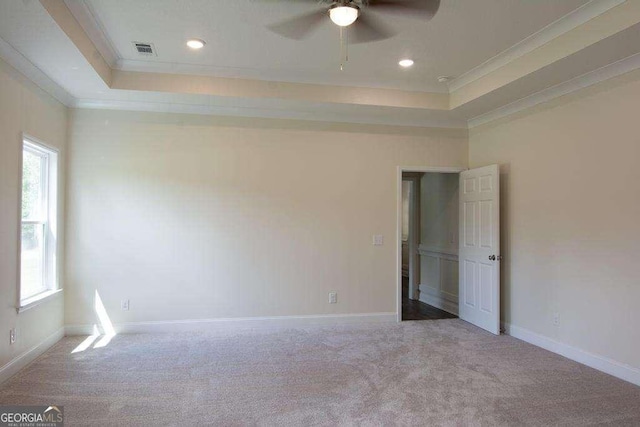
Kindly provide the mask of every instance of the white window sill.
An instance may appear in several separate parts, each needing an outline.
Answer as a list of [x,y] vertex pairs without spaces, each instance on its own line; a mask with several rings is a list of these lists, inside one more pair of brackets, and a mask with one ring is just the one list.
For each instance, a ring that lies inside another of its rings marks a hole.
[[17,312],[21,313],[40,304],[45,302],[54,298],[62,293],[63,289],[52,290],[46,291],[26,299],[21,301],[19,307],[17,307]]

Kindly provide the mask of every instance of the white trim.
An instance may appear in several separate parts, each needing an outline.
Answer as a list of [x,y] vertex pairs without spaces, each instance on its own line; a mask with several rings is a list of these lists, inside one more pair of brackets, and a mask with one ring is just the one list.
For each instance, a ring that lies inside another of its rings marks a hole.
[[109,37],[103,24],[98,17],[92,5],[84,0],[63,0],[66,6],[83,29],[96,48],[110,67],[113,69],[121,58],[113,42]]
[[35,137],[28,133],[22,131],[21,136],[21,144],[25,139],[33,144],[42,146],[46,150],[51,151],[56,153],[54,154],[60,154],[60,149],[57,147],[47,143],[38,138]]
[[0,37],[0,57],[5,61],[13,68],[20,73],[31,82],[58,101],[68,107],[73,105],[75,98],[42,71],[11,45]]
[[[198,319],[120,323],[113,325],[115,332],[119,334],[136,333],[156,333],[201,331],[216,332],[252,330],[274,330],[313,326],[349,324],[360,323],[378,323],[395,321],[395,313],[387,312],[383,313],[342,314],[332,315],[314,315],[236,318]],[[94,331],[94,324],[82,324],[80,325],[66,325],[65,330],[65,335],[91,335]]]
[[346,82],[338,80],[329,81],[311,77],[309,73],[278,68],[239,67],[158,61],[148,61],[137,59],[120,58],[113,68],[117,70],[137,72],[187,75],[210,76],[225,78],[253,79],[278,83],[292,83],[318,85],[328,85],[349,88],[390,89],[421,93],[448,94],[448,89],[440,83],[423,80],[420,87],[415,87],[415,85],[408,82],[397,81],[391,84],[386,84],[368,80],[364,83],[360,81],[352,81]]
[[160,102],[125,100],[89,99],[76,99],[73,106],[80,109],[103,109],[123,111],[136,111],[191,114],[281,119],[306,120],[321,122],[384,125],[404,127],[423,127],[457,129],[467,129],[467,121],[463,119],[435,119],[426,117],[417,119],[400,119],[396,116],[388,118],[383,115],[373,116],[365,112],[350,113],[326,111],[314,111],[304,106],[306,110],[236,106],[226,106],[206,104],[193,104],[174,102]]
[[473,118],[468,121],[469,128],[473,128],[549,101],[607,80],[612,78],[617,77],[640,68],[640,53],[638,53],[564,82],[543,90],[484,114]]
[[35,346],[19,355],[0,368],[0,384],[2,384],[28,365],[58,342],[58,341],[64,337],[64,328],[60,328],[55,332],[40,343],[35,345]]
[[420,286],[421,291],[419,301],[435,307],[454,315],[459,316],[459,305],[457,296],[442,292],[439,291],[433,287],[422,284]]
[[46,168],[44,172],[46,176],[42,181],[44,185],[43,194],[45,198],[46,218],[38,223],[45,224],[44,254],[43,283],[45,291],[23,299],[22,292],[22,276],[18,273],[17,284],[17,297],[16,308],[18,313],[25,311],[50,299],[60,292],[59,280],[58,255],[60,251],[60,240],[57,235],[58,225],[58,188],[59,182],[58,171],[59,163],[58,158],[60,153],[58,148],[50,145],[22,131],[18,163],[19,164],[18,215],[19,220],[18,237],[17,271],[20,272],[22,267],[22,225],[31,221],[22,221],[22,197],[23,161],[25,149],[42,154],[46,159]]
[[502,325],[506,334],[565,357],[572,360],[600,371],[629,382],[636,385],[640,386],[640,368],[634,367],[603,356],[598,355],[569,345],[520,327],[503,322]]
[[403,172],[412,172],[425,173],[429,172],[436,173],[459,173],[469,168],[463,167],[440,167],[418,166],[397,166],[396,182],[397,203],[396,210],[396,289],[396,318],[397,322],[402,322],[402,206],[402,176]]
[[423,167],[411,166],[397,166],[400,174],[400,178],[402,178],[402,173],[404,172],[411,173],[409,172],[420,173],[459,173],[469,169],[466,167],[431,167],[427,166]]
[[17,310],[21,305],[22,296],[21,293],[22,285],[21,287],[22,279],[21,277],[22,263],[22,188],[24,161],[24,147],[25,135],[23,132],[20,136],[18,155],[17,161],[18,169],[18,175],[17,202],[17,216],[18,220],[16,237],[17,247],[16,261],[17,263],[16,268],[17,274],[16,287],[17,285],[15,306]]
[[20,304],[17,308],[17,312],[21,313],[36,306],[48,301],[59,295],[63,292],[63,289],[50,289],[25,299],[20,302]]
[[453,250],[426,246],[421,244],[418,249],[419,255],[431,256],[445,259],[453,261],[458,261],[458,252]]
[[420,203],[421,181],[418,175],[407,178],[402,180],[410,183],[409,200],[409,234],[407,242],[407,254],[409,258],[407,273],[409,281],[409,295],[411,299],[415,299],[419,286],[420,264],[418,257],[418,249],[420,238]]
[[458,296],[441,290],[444,288],[443,260],[458,263],[459,259],[457,251],[420,245],[418,254],[422,257],[427,257],[436,258],[438,265],[438,276],[437,288],[421,282],[419,287],[420,291],[420,301],[441,309],[455,315],[459,315],[459,301]]
[[449,92],[453,92],[470,83],[481,78],[544,45],[556,38],[570,31],[613,8],[627,0],[592,0],[573,11],[505,50],[476,67],[449,82]]

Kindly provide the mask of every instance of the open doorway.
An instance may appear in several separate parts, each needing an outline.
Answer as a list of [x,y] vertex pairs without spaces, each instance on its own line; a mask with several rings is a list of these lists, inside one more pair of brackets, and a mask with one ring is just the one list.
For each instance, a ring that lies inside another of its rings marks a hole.
[[401,252],[401,303],[399,308],[400,320],[429,320],[458,318],[458,202],[459,170],[446,171],[436,170],[411,171],[403,170],[401,177],[401,234],[400,238]]
[[[472,169],[450,168],[412,168],[398,167],[397,182],[397,321],[403,321],[403,299],[406,307],[419,302],[448,313],[495,334],[500,334],[500,261],[504,258],[500,253],[500,174],[498,165],[494,164]],[[403,224],[403,184],[404,180],[413,181],[405,192],[409,195],[407,201],[407,291],[403,294],[402,256]]]

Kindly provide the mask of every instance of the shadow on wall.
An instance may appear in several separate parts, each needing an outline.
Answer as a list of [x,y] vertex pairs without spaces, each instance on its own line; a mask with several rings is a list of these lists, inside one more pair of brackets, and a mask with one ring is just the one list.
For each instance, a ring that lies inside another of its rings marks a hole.
[[116,334],[115,330],[102,301],[98,291],[96,289],[94,296],[94,311],[97,321],[93,326],[93,333],[89,336],[72,351],[73,354],[87,350],[93,343],[93,348],[101,348],[107,346],[112,339]]

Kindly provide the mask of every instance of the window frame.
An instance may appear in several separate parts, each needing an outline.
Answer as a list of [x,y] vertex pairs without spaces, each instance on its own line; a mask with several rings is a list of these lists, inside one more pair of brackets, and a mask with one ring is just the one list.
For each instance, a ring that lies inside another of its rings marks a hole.
[[[59,245],[58,226],[58,217],[59,149],[26,134],[22,134],[19,166],[18,218],[19,222],[18,233],[18,270],[17,309],[18,313],[28,309],[60,293],[62,289],[59,285],[58,262]],[[22,278],[22,234],[23,226],[28,224],[43,225],[43,265],[42,290],[32,295],[23,297]],[[24,162],[24,151],[30,152],[44,159],[40,178],[41,182],[40,211],[37,218],[22,219],[22,213]]]

